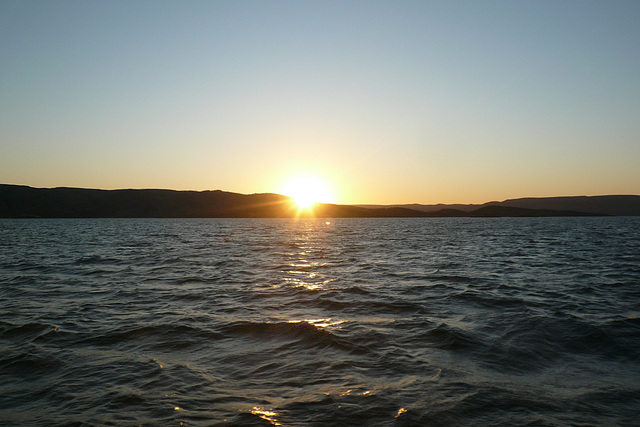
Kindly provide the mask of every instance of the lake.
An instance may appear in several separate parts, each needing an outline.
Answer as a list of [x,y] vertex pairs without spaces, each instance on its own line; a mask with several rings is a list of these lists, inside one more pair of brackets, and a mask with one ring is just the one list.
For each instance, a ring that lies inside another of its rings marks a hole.
[[640,217],[592,217],[584,218],[449,218],[289,219],[0,219],[0,425],[155,425],[322,426],[637,425],[640,405]]

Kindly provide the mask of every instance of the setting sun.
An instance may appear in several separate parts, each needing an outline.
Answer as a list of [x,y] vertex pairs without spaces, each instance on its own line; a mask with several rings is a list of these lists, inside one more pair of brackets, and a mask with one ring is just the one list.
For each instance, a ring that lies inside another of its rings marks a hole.
[[290,181],[281,192],[285,195],[293,198],[299,209],[309,209],[316,203],[323,203],[331,202],[331,194],[328,188],[325,184],[314,177],[299,177]]

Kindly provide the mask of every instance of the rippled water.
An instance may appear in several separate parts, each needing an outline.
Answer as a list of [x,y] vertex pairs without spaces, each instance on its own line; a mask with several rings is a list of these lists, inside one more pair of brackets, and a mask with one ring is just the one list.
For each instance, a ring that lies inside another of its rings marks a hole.
[[545,425],[638,425],[640,399],[640,218],[549,218],[447,219],[372,219],[284,220],[270,219],[0,220],[0,425],[250,425],[317,426],[333,425],[406,426]]

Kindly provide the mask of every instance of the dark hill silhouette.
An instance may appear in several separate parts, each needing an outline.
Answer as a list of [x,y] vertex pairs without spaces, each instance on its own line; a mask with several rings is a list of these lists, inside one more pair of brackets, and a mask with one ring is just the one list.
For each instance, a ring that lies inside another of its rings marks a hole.
[[500,205],[531,209],[571,210],[599,214],[603,214],[621,216],[636,216],[640,215],[640,196],[636,195],[606,195],[604,196],[587,196],[565,197],[535,198],[531,198],[509,199],[502,202],[490,202],[485,205]]
[[484,206],[480,204],[427,204],[429,205],[414,203],[412,204],[394,204],[390,205],[368,204],[358,204],[353,206],[363,207],[370,209],[376,209],[392,207],[399,207],[426,212],[452,211],[470,212]]
[[466,216],[479,217],[532,217],[555,216],[594,216],[591,214],[582,212],[561,210],[539,209],[528,209],[509,206],[496,205],[494,206],[485,206],[467,213]]
[[63,218],[86,217],[246,217],[281,217],[292,216],[294,208],[290,198],[274,194],[262,194],[246,195],[221,191],[182,191],[149,189],[141,190],[102,190],[71,188],[59,188],[45,189],[22,186],[0,185],[0,217],[58,217]]
[[[529,209],[563,211],[584,212],[596,215],[640,216],[640,195],[604,195],[598,196],[552,197],[510,199],[503,201],[493,201],[482,204],[433,204],[427,205],[417,204],[390,205],[386,207],[401,207],[428,212],[435,212],[447,209],[453,209],[465,212],[471,212],[487,206],[505,206]],[[378,209],[386,205],[358,205],[356,206]]]
[[373,217],[426,217],[425,213],[419,211],[397,207],[388,207],[376,209],[369,209],[347,205],[321,204],[317,204],[313,209],[313,214],[306,216],[327,217],[358,217],[362,218]]
[[185,191],[150,189],[102,190],[63,187],[47,189],[13,185],[0,185],[0,217],[26,218],[77,218],[122,217],[132,218],[143,217],[209,217],[268,218],[291,217],[414,217],[427,216],[423,212],[402,208],[367,209],[349,205],[317,204],[312,211],[299,211],[291,198],[276,194],[257,194],[247,195],[217,190],[213,191]]
[[[553,216],[577,216],[590,214],[574,210],[556,210],[545,208],[532,209],[527,207],[503,205],[507,202],[517,204],[536,205],[535,199],[520,199],[502,202],[491,202],[484,205],[452,205],[461,209],[455,209],[447,205],[435,205],[441,209],[416,209],[426,205],[384,206],[375,208],[358,206],[329,204],[316,204],[312,211],[299,212],[291,198],[271,193],[246,195],[218,190],[212,191],[182,191],[158,189],[138,189],[104,190],[59,187],[50,189],[0,184],[0,217],[9,218],[98,218],[103,217],[116,218],[165,217],[206,218],[225,217],[248,218],[321,217],[454,217]],[[616,212],[636,212],[631,198],[640,196],[602,196],[618,203]],[[557,206],[571,206],[565,200]],[[597,201],[605,208],[606,199]]]

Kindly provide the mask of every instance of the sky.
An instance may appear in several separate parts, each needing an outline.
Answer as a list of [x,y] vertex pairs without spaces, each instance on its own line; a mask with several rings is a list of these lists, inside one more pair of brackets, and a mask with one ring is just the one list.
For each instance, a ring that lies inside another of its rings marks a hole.
[[297,176],[308,176],[327,185],[335,203],[476,203],[522,197],[621,194],[640,194],[640,1],[425,1],[220,1],[0,1],[0,183],[39,187],[128,188],[163,188],[183,190],[221,190],[245,193],[280,192]]

